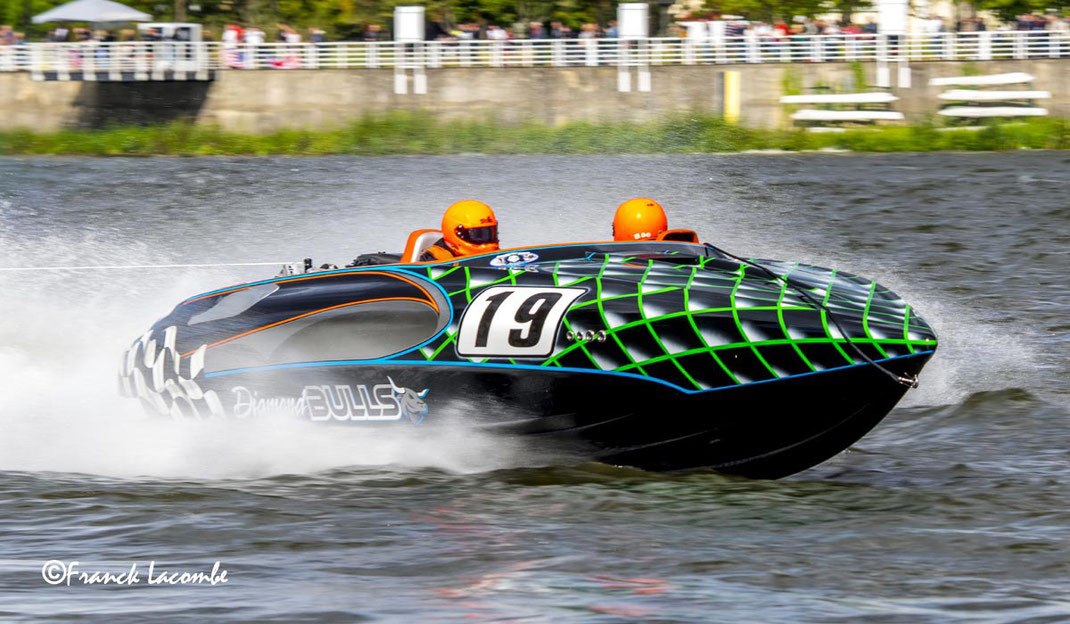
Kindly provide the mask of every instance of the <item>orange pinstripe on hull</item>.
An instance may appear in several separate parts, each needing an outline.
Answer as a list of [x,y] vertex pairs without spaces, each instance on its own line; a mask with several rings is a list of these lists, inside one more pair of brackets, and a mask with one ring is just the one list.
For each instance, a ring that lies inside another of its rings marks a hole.
[[[207,345],[208,349],[240,338],[255,333],[274,327],[288,323],[313,315],[336,309],[367,303],[390,301],[412,301],[427,304],[429,304],[437,310],[432,301],[424,300],[411,297],[387,297],[350,302],[311,311],[289,318],[241,333],[236,335]],[[182,354],[181,357],[188,357],[197,351],[200,347]]]

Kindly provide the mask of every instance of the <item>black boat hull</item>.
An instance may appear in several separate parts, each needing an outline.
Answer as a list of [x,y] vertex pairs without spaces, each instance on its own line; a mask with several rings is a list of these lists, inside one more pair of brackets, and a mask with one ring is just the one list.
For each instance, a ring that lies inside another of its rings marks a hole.
[[140,398],[152,411],[173,417],[256,419],[276,415],[336,426],[376,425],[423,432],[440,428],[473,428],[529,442],[535,451],[657,470],[677,470],[700,467],[754,477],[780,477],[808,468],[847,448],[878,423],[899,400],[938,346],[934,332],[909,304],[876,282],[846,273],[794,263],[735,259],[707,245],[660,242],[570,244],[470,257],[449,262],[358,267],[291,275],[225,288],[186,299],[134,343],[124,356],[119,381],[123,394]]
[[[652,380],[586,371],[533,371],[511,367],[451,365],[374,365],[324,362],[314,366],[254,369],[209,376],[200,385],[220,397],[224,411],[241,419],[285,416],[343,426],[360,426],[374,423],[406,430],[462,427],[522,440],[536,453],[566,453],[607,463],[664,471],[709,467],[725,473],[761,478],[779,478],[818,464],[853,444],[881,421],[908,389],[868,363],[765,382],[689,393]],[[899,375],[915,376],[932,355],[930,351],[880,361],[881,366]],[[406,411],[389,391],[395,387],[423,394],[422,409]]]

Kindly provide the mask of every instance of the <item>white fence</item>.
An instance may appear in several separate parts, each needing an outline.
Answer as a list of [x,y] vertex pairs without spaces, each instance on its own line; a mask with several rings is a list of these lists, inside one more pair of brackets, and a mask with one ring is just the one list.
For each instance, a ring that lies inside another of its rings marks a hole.
[[36,75],[52,71],[62,79],[69,79],[72,73],[80,72],[86,80],[102,79],[111,80],[133,79],[138,80],[162,79],[166,72],[172,77],[207,80],[209,70],[219,68],[218,54],[213,43],[166,42],[132,42],[110,43],[87,42],[83,43],[33,43],[22,45],[0,46],[0,71],[27,71]]
[[239,45],[228,46],[217,42],[34,43],[16,46],[0,46],[0,71],[54,72],[62,77],[78,72],[115,79],[158,79],[165,73],[203,79],[210,70],[485,67],[628,66],[748,63],[801,63],[808,62],[976,60],[1070,58],[1070,33],[1041,31],[989,32],[973,33],[945,33],[922,35],[832,35],[782,38],[746,36],[717,41],[673,38],[653,38],[629,41],[613,39],[481,41],[431,41],[413,44],[390,42],[351,42]]

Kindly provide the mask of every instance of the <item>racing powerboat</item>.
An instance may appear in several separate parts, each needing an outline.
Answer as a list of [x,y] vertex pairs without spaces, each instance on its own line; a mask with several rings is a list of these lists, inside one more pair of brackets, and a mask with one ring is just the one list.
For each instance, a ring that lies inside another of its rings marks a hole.
[[843,451],[875,426],[912,386],[937,346],[936,334],[908,303],[874,281],[834,270],[791,262],[742,259],[709,245],[686,240],[549,245],[501,251],[440,262],[415,262],[436,232],[415,232],[402,255],[374,254],[344,269],[313,270],[310,264],[274,278],[223,288],[188,298],[134,342],[121,360],[120,391],[141,400],[152,411],[175,418],[263,418],[282,416],[341,426],[377,424],[406,430],[466,426],[523,439],[537,447],[580,449],[586,459],[663,471],[703,467],[751,477],[775,478],[801,471]]

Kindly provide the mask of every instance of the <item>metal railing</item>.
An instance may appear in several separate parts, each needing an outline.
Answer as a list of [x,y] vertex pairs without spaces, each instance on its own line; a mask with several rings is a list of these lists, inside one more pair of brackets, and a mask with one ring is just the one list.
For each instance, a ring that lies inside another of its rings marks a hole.
[[777,37],[744,36],[712,40],[654,38],[635,40],[603,39],[552,40],[387,42],[275,43],[230,45],[214,42],[33,43],[15,46],[0,46],[0,71],[54,72],[62,78],[75,73],[121,79],[199,78],[214,70],[489,67],[636,66],[747,63],[809,63],[820,62],[977,60],[1070,58],[1070,33],[1053,31],[990,31],[986,32],[897,35],[837,35]]
[[0,46],[0,71],[26,71],[36,74],[53,72],[64,80],[75,74],[81,74],[84,79],[139,80],[162,79],[163,75],[207,79],[207,71],[220,68],[214,43],[168,42],[83,42],[79,43],[33,43],[21,45]]

